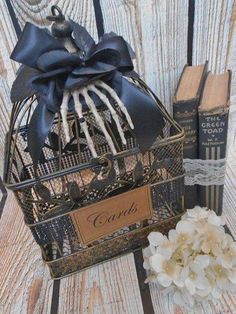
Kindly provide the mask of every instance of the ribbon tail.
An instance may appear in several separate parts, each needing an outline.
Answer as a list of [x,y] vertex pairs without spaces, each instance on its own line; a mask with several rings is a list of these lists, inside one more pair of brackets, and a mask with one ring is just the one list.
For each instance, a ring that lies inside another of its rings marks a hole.
[[41,156],[43,147],[44,145],[49,132],[53,124],[55,113],[52,112],[47,109],[46,104],[40,101],[34,111],[29,124],[27,137],[29,153],[32,159],[35,172],[36,173],[37,166]]
[[28,97],[29,97],[36,93],[32,85],[32,81],[34,77],[40,73],[38,70],[25,66],[21,66],[19,70],[18,71],[17,76],[14,82],[13,83],[11,90],[11,101],[13,102],[22,101]]

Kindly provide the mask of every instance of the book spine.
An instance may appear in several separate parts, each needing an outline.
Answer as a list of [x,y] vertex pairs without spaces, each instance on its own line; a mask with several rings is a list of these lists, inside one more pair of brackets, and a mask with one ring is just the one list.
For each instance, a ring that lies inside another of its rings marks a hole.
[[[197,159],[198,157],[198,110],[199,100],[200,99],[196,98],[191,100],[183,102],[178,102],[174,103],[173,108],[173,116],[177,123],[183,128],[185,132],[185,136],[183,152],[183,158]],[[185,186],[185,208],[192,208],[198,204],[197,185],[192,186]]]
[[197,158],[198,150],[198,134],[197,130],[198,124],[198,108],[199,100],[195,99],[189,102],[178,102],[174,104],[173,109],[173,116],[176,122],[183,128],[185,132],[184,147],[184,158],[188,158],[193,159]]
[[[225,158],[226,154],[226,148],[228,124],[228,111],[224,113],[215,114],[207,113],[199,113],[199,158],[203,160],[216,160]],[[223,197],[223,185],[214,185],[210,186],[199,186],[200,206],[207,207],[213,210],[219,215],[222,213]]]

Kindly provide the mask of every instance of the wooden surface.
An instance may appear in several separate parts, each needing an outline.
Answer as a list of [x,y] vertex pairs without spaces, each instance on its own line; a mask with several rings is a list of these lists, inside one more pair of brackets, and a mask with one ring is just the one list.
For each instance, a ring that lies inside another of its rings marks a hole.
[[[231,232],[236,238],[236,81],[234,71],[236,74],[236,29],[235,25],[236,3],[232,0],[198,0],[194,1],[180,0],[99,0],[104,17],[105,31],[114,31],[124,36],[131,44],[137,54],[136,68],[161,99],[171,113],[171,100],[181,71],[184,65],[191,56],[187,55],[188,35],[193,46],[192,60],[194,64],[202,63],[208,58],[211,70],[219,73],[229,67],[233,71],[232,92],[232,101],[229,132],[227,172],[224,199],[224,213]],[[9,193],[0,220],[0,314],[37,313],[134,313],[181,314],[187,312],[173,304],[169,296],[161,295],[154,284],[149,286],[143,284],[144,276],[141,265],[140,255],[130,254],[58,281],[51,281],[47,267],[42,263],[39,248],[34,242],[28,229],[24,226],[22,214],[12,194]],[[44,17],[50,13],[50,5],[48,0],[0,0],[0,151],[3,155],[4,135],[7,131],[11,106],[9,98],[9,91],[18,67],[16,63],[10,61],[9,56],[16,42],[17,38],[14,28],[13,18],[9,13],[9,2],[21,28],[27,20],[42,26],[48,26]],[[96,39],[97,34],[92,0],[55,0],[52,4],[58,4],[67,15],[85,25]],[[236,313],[236,305],[235,296],[226,293],[218,302],[210,302],[197,309],[195,313]],[[194,26],[193,39],[190,35],[188,25],[192,25],[188,15],[188,2],[195,3]]]
[[[23,222],[23,216],[12,194],[9,193],[0,222],[0,253],[1,257],[0,288],[0,313],[16,314],[21,313],[57,313],[72,313],[135,313],[151,313],[144,310],[149,305],[142,301],[142,294],[144,293],[138,280],[140,268],[136,269],[134,255],[130,254],[94,267],[81,273],[53,282],[50,278],[49,271],[40,258],[40,250],[33,240],[29,231]],[[224,214],[226,215],[227,223],[232,233],[236,238],[236,136],[236,110],[230,114],[230,124],[227,171],[224,202]],[[161,314],[179,314],[187,312],[173,304],[169,296],[161,295],[155,285],[150,284],[150,291],[154,313]],[[220,300],[208,303],[197,309],[195,313],[220,314],[225,313],[236,313],[236,295],[226,294]]]

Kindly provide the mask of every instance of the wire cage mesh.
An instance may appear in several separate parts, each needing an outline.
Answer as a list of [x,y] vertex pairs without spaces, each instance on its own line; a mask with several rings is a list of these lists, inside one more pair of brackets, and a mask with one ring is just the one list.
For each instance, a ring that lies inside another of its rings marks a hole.
[[[184,181],[183,158],[183,132],[168,113],[156,97],[156,104],[161,111],[165,120],[165,126],[161,135],[156,140],[150,149],[145,154],[141,154],[136,144],[135,139],[129,127],[122,118],[122,114],[114,104],[127,140],[126,146],[120,141],[110,111],[102,107],[98,110],[104,121],[107,129],[116,146],[117,152],[115,156],[110,153],[110,149],[96,121],[90,112],[85,113],[85,118],[89,125],[89,130],[99,156],[97,159],[92,158],[90,151],[87,146],[85,137],[80,128],[78,119],[73,112],[68,117],[69,127],[71,131],[71,140],[67,144],[62,129],[62,120],[60,114],[55,118],[53,126],[45,143],[36,175],[27,145],[27,133],[28,123],[34,108],[38,104],[35,96],[13,105],[10,127],[6,142],[4,181],[7,187],[13,190],[19,204],[24,214],[25,222],[30,228],[35,240],[41,247],[43,259],[49,266],[53,278],[59,278],[125,252],[136,249],[147,244],[147,236],[150,231],[158,229],[163,232],[167,231],[175,224],[183,210]],[[153,208],[153,218],[132,224],[88,245],[81,244],[71,218],[70,213],[86,206],[147,184],[151,185],[151,196]],[[143,82],[134,80],[133,83],[151,96],[155,97]],[[106,180],[102,180],[103,184],[94,184],[104,173],[104,168],[106,172]],[[140,167],[142,174],[138,180],[133,179],[140,171]]]

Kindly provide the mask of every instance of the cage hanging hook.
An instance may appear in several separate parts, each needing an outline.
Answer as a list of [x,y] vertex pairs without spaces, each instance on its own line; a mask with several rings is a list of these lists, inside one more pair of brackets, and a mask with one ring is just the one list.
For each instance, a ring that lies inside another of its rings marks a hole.
[[58,7],[60,6],[54,5],[51,6],[51,11],[52,15],[46,17],[50,21],[61,22],[65,20],[65,16],[63,15],[62,10]]

